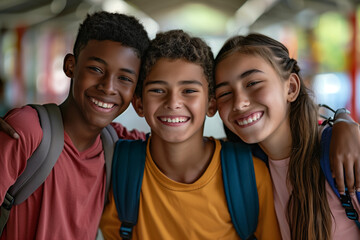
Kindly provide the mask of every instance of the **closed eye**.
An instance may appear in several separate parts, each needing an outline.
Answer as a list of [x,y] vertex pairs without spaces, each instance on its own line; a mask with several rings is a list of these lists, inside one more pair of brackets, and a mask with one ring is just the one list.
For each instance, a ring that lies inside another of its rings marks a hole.
[[251,81],[253,82],[249,82],[246,86],[246,87],[250,87],[255,85],[261,82],[262,81]]
[[229,92],[224,92],[217,94],[216,98],[218,99],[226,96],[231,94],[233,92],[227,91]]

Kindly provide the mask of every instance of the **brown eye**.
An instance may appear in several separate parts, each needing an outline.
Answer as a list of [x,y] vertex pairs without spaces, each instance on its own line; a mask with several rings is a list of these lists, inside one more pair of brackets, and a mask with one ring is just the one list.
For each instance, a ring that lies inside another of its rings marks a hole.
[[150,89],[149,92],[158,93],[163,93],[165,92],[161,89]]
[[103,72],[100,68],[92,66],[91,66],[87,68],[94,72],[101,73],[102,75]]
[[131,82],[133,82],[132,79],[129,78],[125,76],[121,76],[117,79],[124,81]]
[[188,94],[198,92],[197,90],[191,89],[190,89],[183,90],[185,91],[183,92]]

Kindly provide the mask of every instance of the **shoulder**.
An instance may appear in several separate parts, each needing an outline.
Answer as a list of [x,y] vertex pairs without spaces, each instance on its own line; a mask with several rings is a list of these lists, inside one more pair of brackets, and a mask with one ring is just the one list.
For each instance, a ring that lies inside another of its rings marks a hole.
[[28,117],[30,121],[31,120],[38,119],[37,112],[35,109],[29,106],[24,106],[20,108],[15,108],[11,110],[6,114],[5,118],[7,121],[11,121],[14,123],[20,122],[24,119],[19,119],[23,117]]
[[34,136],[39,135],[41,139],[42,137],[42,133],[38,115],[36,110],[33,108],[29,106],[23,106],[25,107],[12,109],[6,116],[5,119],[15,130],[20,136],[20,138],[22,137],[26,139],[27,136]]
[[125,127],[119,123],[117,122],[112,122],[111,125],[116,131],[120,139],[130,139],[134,140],[141,139],[145,140],[146,138],[145,133],[143,132],[137,131],[139,130],[134,129],[130,131]]
[[268,174],[269,172],[267,167],[265,163],[265,162],[254,156],[253,155],[253,160],[254,168],[256,175],[257,173],[260,174],[266,173]]

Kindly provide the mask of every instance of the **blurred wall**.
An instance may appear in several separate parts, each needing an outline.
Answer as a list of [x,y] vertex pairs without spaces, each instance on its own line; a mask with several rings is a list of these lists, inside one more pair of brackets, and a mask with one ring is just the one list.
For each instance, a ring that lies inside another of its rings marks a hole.
[[[182,5],[162,16],[162,20],[157,21],[141,11],[141,6],[133,6],[121,1],[107,0],[103,1],[86,1],[74,11],[46,20],[31,24],[22,23],[8,28],[3,23],[0,33],[0,78],[3,83],[3,90],[0,96],[0,111],[1,116],[9,108],[17,107],[29,103],[62,102],[68,94],[69,80],[62,71],[63,59],[67,52],[72,52],[72,48],[79,24],[85,18],[86,14],[99,10],[117,11],[134,15],[143,22],[151,38],[155,36],[156,32],[176,28],[182,28],[194,35],[202,37],[212,48],[215,55],[227,38],[236,34],[244,34],[254,31],[266,34],[284,43],[289,49],[291,56],[297,59],[302,69],[301,73],[308,85],[314,90],[316,99],[320,103],[325,103],[334,108],[344,107],[351,108],[357,105],[355,118],[359,119],[360,107],[360,78],[358,73],[359,65],[358,61],[359,57],[359,8],[357,4],[351,9],[343,9],[324,11],[320,14],[305,7],[290,19],[281,19],[271,15],[273,6],[268,6],[255,21],[247,19],[248,25],[244,25],[246,18],[242,9],[234,10],[231,14],[217,10],[205,4]],[[130,129],[134,128],[148,132],[149,128],[144,119],[139,118],[131,106],[126,112],[116,119]],[[205,136],[225,137],[220,118],[217,114],[214,118],[207,118],[205,128]],[[354,77],[357,86],[354,91]],[[3,19],[0,14],[0,24]],[[242,15],[239,20],[239,11]]]

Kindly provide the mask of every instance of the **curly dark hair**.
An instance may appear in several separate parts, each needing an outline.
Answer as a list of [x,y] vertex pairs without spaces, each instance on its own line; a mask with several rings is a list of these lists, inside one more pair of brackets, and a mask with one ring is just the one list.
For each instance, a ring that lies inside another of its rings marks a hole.
[[209,94],[209,98],[214,96],[214,87],[215,85],[213,77],[214,57],[210,47],[201,39],[197,37],[193,37],[181,30],[172,30],[155,35],[157,36],[152,40],[142,63],[138,84],[137,83],[136,95],[140,97],[142,96],[142,87],[144,80],[158,60],[162,58],[174,59],[183,59],[189,62],[197,64],[203,68],[204,74],[208,82]]
[[101,11],[90,15],[88,14],[86,18],[80,26],[78,32],[74,46],[73,51],[76,61],[80,52],[87,44],[91,40],[109,40],[119,42],[123,45],[134,49],[140,59],[142,58],[150,42],[148,35],[143,26],[135,17],[117,13],[110,13],[105,11]]

